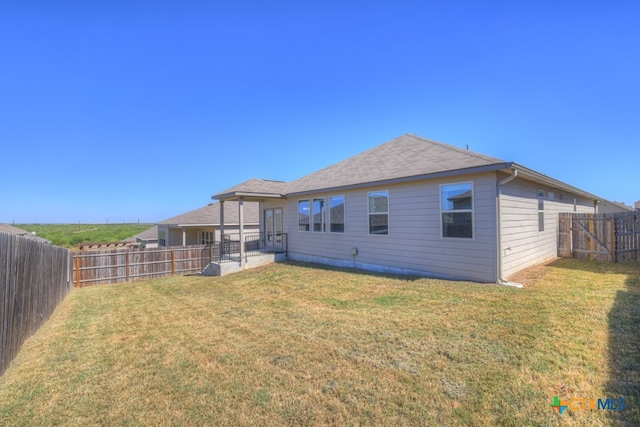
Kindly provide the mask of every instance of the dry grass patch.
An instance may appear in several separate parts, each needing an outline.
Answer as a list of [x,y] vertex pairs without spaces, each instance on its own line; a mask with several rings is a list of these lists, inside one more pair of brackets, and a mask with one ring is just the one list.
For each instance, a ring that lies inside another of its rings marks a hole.
[[[165,425],[313,425],[336,424],[399,425],[533,425],[639,423],[639,349],[640,266],[610,265],[564,260],[534,270],[535,279],[520,290],[506,287],[370,274],[292,263],[274,265],[221,278],[183,277],[74,290],[42,330],[30,339],[0,382],[0,419],[9,424],[86,425],[124,424]],[[617,413],[601,411],[555,414],[549,406],[555,394],[565,398],[624,397],[629,409]]]

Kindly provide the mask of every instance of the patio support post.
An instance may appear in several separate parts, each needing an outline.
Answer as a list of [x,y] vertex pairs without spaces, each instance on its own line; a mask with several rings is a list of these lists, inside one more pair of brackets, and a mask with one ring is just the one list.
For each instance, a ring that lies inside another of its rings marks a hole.
[[[224,201],[221,200],[219,203],[220,209],[220,257],[221,261],[223,259],[224,251]],[[214,242],[215,240],[215,232],[214,234]]]
[[183,247],[186,246],[186,227],[182,227],[182,245]]
[[243,202],[243,198],[239,196],[238,200],[239,222],[239,235],[240,245],[239,243],[240,249],[240,267],[243,267],[245,264],[245,253],[244,230],[244,225]]

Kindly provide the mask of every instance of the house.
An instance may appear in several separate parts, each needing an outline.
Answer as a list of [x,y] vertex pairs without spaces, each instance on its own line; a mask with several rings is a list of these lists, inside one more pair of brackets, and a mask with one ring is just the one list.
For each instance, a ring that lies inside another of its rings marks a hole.
[[[221,240],[221,234],[239,234],[238,211],[238,202],[224,203],[224,209],[222,213],[218,202],[162,221],[157,224],[157,246],[181,246],[207,244],[212,242]],[[259,203],[248,202],[244,204],[244,231],[248,233],[259,233],[260,229],[259,222]],[[221,218],[225,219],[223,231],[221,228]]]
[[159,226],[155,225],[129,238],[122,241],[123,242],[132,244],[136,247],[149,248],[158,248],[158,227]]
[[291,182],[252,179],[211,196],[224,204],[234,201],[260,203],[260,228],[268,241],[270,235],[286,234],[288,259],[386,272],[411,274],[486,282],[503,282],[522,269],[557,256],[558,212],[595,212],[599,197],[516,163],[473,152],[410,134],[406,134],[374,148]]
[[49,240],[41,238],[36,236],[35,232],[30,232],[5,223],[0,223],[0,233],[6,233],[25,237],[42,242],[48,244],[52,244]]
[[618,202],[606,200],[601,200],[597,205],[597,213],[616,213],[633,212],[635,209],[631,206],[627,205],[623,202]]

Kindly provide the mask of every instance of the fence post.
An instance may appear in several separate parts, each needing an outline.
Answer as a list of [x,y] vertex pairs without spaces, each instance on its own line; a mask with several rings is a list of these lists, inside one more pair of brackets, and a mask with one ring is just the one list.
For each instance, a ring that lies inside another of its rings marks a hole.
[[[590,259],[592,262],[595,258],[595,242],[594,240],[591,236],[589,240],[590,244]],[[593,236],[595,232],[594,225],[595,227],[595,223],[593,214],[589,214],[589,233]]]
[[171,274],[172,276],[175,275],[175,260],[174,251],[172,248],[171,253]]
[[617,262],[616,242],[615,231],[615,218],[613,217],[611,218],[610,219],[610,226],[611,240],[611,244],[612,262]]
[[125,270],[126,282],[129,282],[130,273],[129,272],[129,252],[127,251],[125,255],[126,255],[125,260]]
[[76,282],[76,287],[78,287],[79,288],[81,283],[80,272],[80,265],[79,258],[76,254],[75,258]]

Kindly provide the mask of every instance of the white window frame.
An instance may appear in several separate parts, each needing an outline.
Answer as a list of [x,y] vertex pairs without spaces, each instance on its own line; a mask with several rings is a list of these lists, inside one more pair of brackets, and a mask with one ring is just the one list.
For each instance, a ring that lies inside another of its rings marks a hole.
[[[448,182],[439,185],[439,207],[440,213],[439,217],[440,229],[440,235],[441,239],[450,240],[448,239],[457,240],[470,241],[475,240],[476,231],[475,216],[475,188],[474,181],[463,181],[459,182]],[[447,210],[443,209],[442,192],[444,187],[455,185],[463,185],[468,183],[471,187],[471,209],[459,209]],[[447,213],[471,213],[471,237],[458,237],[444,236],[444,227],[443,214]]]
[[545,191],[541,189],[537,189],[538,216],[538,232],[540,233],[545,231],[545,226],[544,222],[545,220],[544,209],[544,205]]
[[163,230],[158,232],[158,245],[162,247],[166,247],[166,231]]
[[[390,192],[387,188],[383,190],[376,190],[368,192],[366,201],[367,205],[367,213],[368,211],[367,220],[367,227],[369,236],[388,236],[390,233],[390,208],[391,204],[390,199]],[[370,200],[371,195],[375,193],[381,193],[386,191],[387,203],[387,212],[375,212],[373,213],[369,210],[371,209]],[[387,233],[371,233],[371,219],[370,219],[372,215],[387,215]]]

